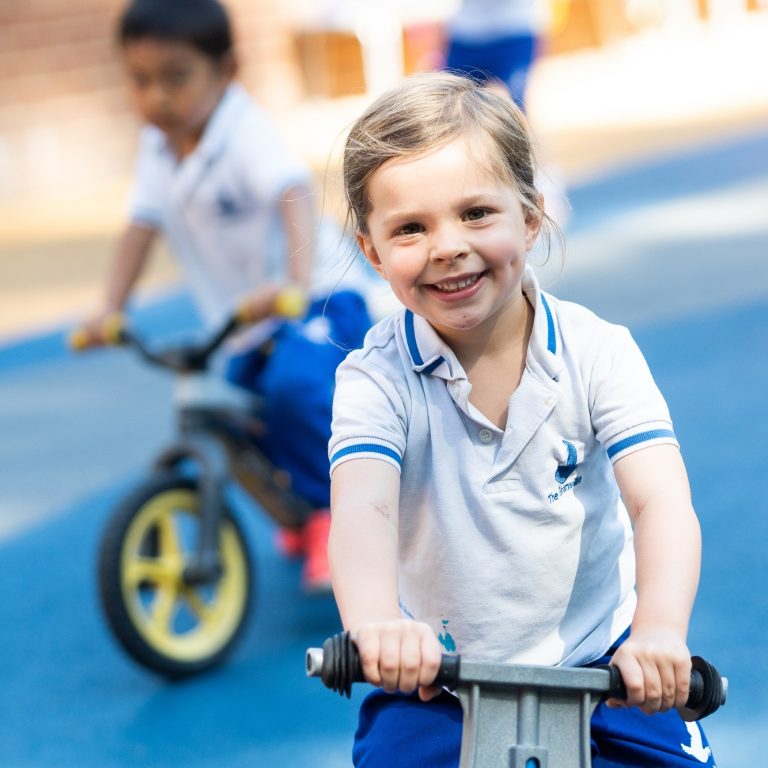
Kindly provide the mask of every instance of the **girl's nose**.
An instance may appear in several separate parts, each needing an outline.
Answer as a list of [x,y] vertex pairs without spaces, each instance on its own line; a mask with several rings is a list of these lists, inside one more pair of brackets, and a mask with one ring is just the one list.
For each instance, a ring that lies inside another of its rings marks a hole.
[[451,263],[457,259],[465,257],[469,252],[469,247],[465,239],[455,227],[443,227],[432,234],[429,251],[429,256],[432,261]]

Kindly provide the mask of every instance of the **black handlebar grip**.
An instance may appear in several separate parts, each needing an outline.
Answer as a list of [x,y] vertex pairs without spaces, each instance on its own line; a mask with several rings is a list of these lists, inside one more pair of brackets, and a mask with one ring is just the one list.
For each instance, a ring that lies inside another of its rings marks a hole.
[[[725,704],[727,693],[727,680],[723,678],[715,667],[700,656],[691,657],[692,666],[688,701],[684,707],[678,708],[678,712],[684,720],[689,721],[698,720],[708,716]],[[610,676],[609,689],[606,698],[626,699],[627,693],[619,669],[615,666],[601,666],[596,668],[608,670]]]
[[[352,683],[365,681],[358,652],[349,632],[343,632],[328,638],[323,644],[322,649],[308,649],[306,656],[306,671],[308,676],[319,677],[326,686],[344,696],[350,697]],[[460,657],[456,656],[442,655],[441,664],[434,682],[437,685],[455,688],[459,679]]]

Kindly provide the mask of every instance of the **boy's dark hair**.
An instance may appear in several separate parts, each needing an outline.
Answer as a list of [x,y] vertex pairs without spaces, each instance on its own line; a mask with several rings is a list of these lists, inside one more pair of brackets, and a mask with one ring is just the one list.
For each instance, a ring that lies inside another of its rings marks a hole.
[[132,0],[123,12],[118,25],[118,40],[121,46],[133,41],[150,38],[186,43],[212,59],[220,60],[232,51],[232,35],[229,17],[224,7],[216,0]]

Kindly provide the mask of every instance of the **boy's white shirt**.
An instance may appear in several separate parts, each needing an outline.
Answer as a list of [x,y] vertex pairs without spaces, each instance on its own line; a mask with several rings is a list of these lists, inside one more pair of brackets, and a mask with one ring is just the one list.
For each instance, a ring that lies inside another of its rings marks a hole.
[[[278,204],[281,193],[299,183],[311,188],[313,181],[307,168],[285,146],[267,116],[240,85],[231,84],[216,109],[196,150],[179,163],[161,131],[146,125],[142,131],[129,216],[131,221],[161,231],[166,237],[208,327],[217,327],[239,302],[266,282],[287,277],[287,253]],[[314,295],[324,295],[338,285],[342,273],[338,266],[346,254],[340,231],[327,221],[319,226],[311,290]]]
[[507,429],[501,431],[468,402],[471,387],[455,355],[425,320],[405,310],[382,321],[369,332],[363,350],[353,351],[338,369],[332,435],[329,447],[332,471],[341,462],[370,457],[389,462],[401,471],[399,530],[399,592],[403,614],[431,624],[446,649],[479,659],[575,666],[598,659],[630,624],[636,605],[632,530],[614,478],[611,462],[635,450],[661,443],[677,444],[666,405],[637,346],[626,329],[603,321],[585,308],[541,293],[532,269],[526,269],[522,286],[536,312],[523,379],[510,399]]

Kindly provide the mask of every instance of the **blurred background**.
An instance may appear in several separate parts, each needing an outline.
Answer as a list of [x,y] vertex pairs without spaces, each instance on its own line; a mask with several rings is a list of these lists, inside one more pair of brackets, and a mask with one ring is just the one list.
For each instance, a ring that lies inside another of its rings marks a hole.
[[[94,302],[112,237],[122,221],[138,128],[123,86],[113,33],[119,0],[33,0],[19,4],[6,0],[0,7],[0,336],[16,335]],[[553,166],[570,185],[614,166],[764,121],[768,107],[765,0],[544,0],[546,22],[542,54],[534,66],[528,96],[530,119]],[[286,139],[317,171],[330,214],[338,213],[334,158],[344,131],[370,97],[406,73],[436,67],[442,62],[446,22],[456,10],[457,0],[284,0],[230,0],[245,85],[279,124]],[[167,281],[171,267],[161,260],[153,277]]]
[[[100,529],[110,510],[172,431],[169,381],[114,349],[74,361],[65,348],[64,332],[97,304],[114,237],[122,224],[139,125],[129,109],[112,33],[122,3],[112,0],[0,0],[0,564],[0,670],[0,765],[16,768],[51,766],[347,766],[356,708],[303,679],[303,651],[339,628],[333,602],[300,595],[297,569],[272,552],[270,524],[256,511],[247,515],[259,572],[257,613],[235,657],[217,673],[171,686],[132,665],[115,646],[101,620],[95,596],[94,561]],[[667,397],[688,466],[705,539],[702,582],[691,631],[691,649],[708,657],[731,678],[731,701],[706,724],[721,768],[750,768],[764,762],[768,715],[765,703],[768,527],[763,490],[768,328],[768,2],[764,0],[547,0],[544,48],[534,65],[527,96],[529,117],[554,185],[567,201],[563,215],[568,251],[541,268],[548,288],[632,329]],[[373,97],[408,73],[438,67],[443,61],[446,22],[457,9],[455,0],[228,0],[237,38],[242,80],[315,173],[325,216],[340,217],[337,157],[345,129]],[[172,261],[159,247],[138,309],[143,327],[159,333],[190,320]]]

